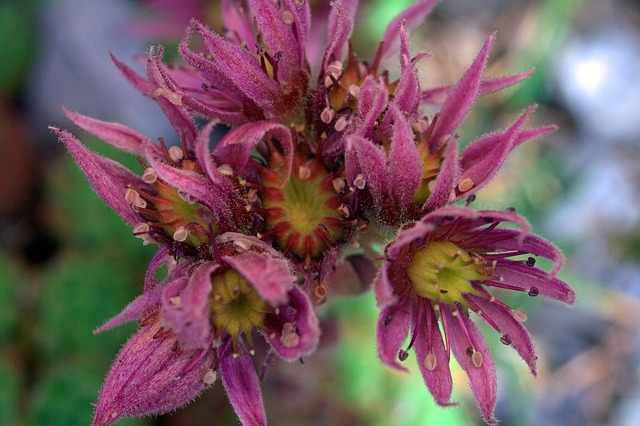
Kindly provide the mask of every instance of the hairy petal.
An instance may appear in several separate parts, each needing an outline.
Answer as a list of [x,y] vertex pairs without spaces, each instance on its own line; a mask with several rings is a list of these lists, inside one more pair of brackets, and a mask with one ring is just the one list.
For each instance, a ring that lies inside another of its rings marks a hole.
[[207,370],[211,368],[215,357],[214,351],[207,352],[195,365],[191,365],[199,355],[199,351],[188,351],[175,347],[176,337],[171,331],[162,329],[157,313],[152,313],[142,321],[141,329],[131,337],[117,356],[101,390],[92,426],[106,426],[124,417],[161,414],[178,408],[190,402],[208,386],[203,380]]
[[99,198],[126,221],[132,227],[141,221],[140,217],[131,207],[125,199],[125,193],[129,184],[138,187],[146,186],[139,177],[123,166],[114,161],[99,155],[91,151],[68,132],[54,127],[49,128],[56,133],[60,141],[64,143],[72,156],[89,181],[90,185]]
[[390,110],[394,117],[394,121],[393,134],[389,159],[389,178],[393,190],[392,194],[399,209],[406,213],[409,207],[413,209],[413,203],[412,199],[422,180],[422,166],[419,155],[414,142],[413,133],[408,123],[403,114],[398,107],[392,104]]
[[[450,327],[450,336],[451,348],[458,362],[468,375],[471,388],[486,422],[493,425],[497,423],[493,413],[497,398],[497,381],[494,363],[485,340],[473,322],[463,313],[458,313],[458,318],[454,317],[448,306],[442,304],[441,312],[446,316],[447,323]],[[482,364],[477,368],[473,363],[471,357],[467,353],[468,346],[473,346],[482,356]],[[471,339],[470,343],[459,321],[463,323]]]
[[125,64],[117,59],[111,52],[109,52],[110,58],[128,81],[141,93],[148,96],[150,93],[150,88],[149,83],[147,80]]
[[329,41],[323,56],[322,65],[319,76],[320,82],[323,81],[327,67],[332,61],[341,59],[341,51],[351,36],[353,29],[353,17],[350,13],[349,5],[358,3],[351,0],[339,0],[331,4],[332,8],[329,19]]
[[421,100],[420,84],[416,68],[411,59],[406,32],[404,23],[400,29],[400,34],[401,48],[400,52],[401,74],[395,94],[394,99],[395,104],[405,113],[411,115],[416,114]]
[[509,262],[503,263],[498,263],[494,272],[494,276],[502,277],[505,283],[522,289],[527,292],[531,287],[535,287],[539,290],[539,295],[561,301],[570,305],[575,302],[575,293],[571,287],[563,281],[550,275],[544,271],[534,267],[530,267],[521,263]]
[[430,212],[449,204],[451,195],[456,185],[460,173],[457,152],[457,143],[456,138],[449,140],[444,152],[443,160],[432,191],[422,208],[423,213]]
[[470,67],[461,78],[446,100],[440,112],[440,117],[434,128],[430,142],[430,150],[435,151],[451,136],[464,120],[475,100],[481,81],[481,77],[485,67],[490,47],[496,33],[490,35],[474,61]]
[[387,159],[386,154],[369,140],[356,135],[351,135],[346,138],[345,161],[345,171],[348,185],[352,185],[358,174],[362,174],[366,182],[363,190],[370,195],[374,205],[370,207],[374,209],[382,207],[386,197],[390,192],[386,166]]
[[245,42],[249,44],[255,41],[255,38],[252,27],[252,21],[250,11],[244,9],[238,0],[222,0],[222,18],[229,35],[238,44]]
[[383,82],[377,81],[371,77],[367,78],[361,89],[359,101],[359,108],[354,131],[353,133],[366,138],[371,138],[374,133],[374,127],[377,120],[380,115],[387,106],[388,96],[386,86]]
[[236,414],[243,425],[260,426],[264,426],[267,424],[265,411],[258,377],[253,364],[251,358],[245,348],[241,344],[241,350],[236,358],[228,351],[221,355],[220,369],[222,374],[222,380],[230,402],[235,410]]
[[409,331],[409,322],[411,317],[409,299],[407,298],[401,298],[398,302],[383,309],[379,315],[376,330],[377,348],[380,359],[384,364],[397,370],[408,372],[407,368],[399,362],[398,353],[407,338]]

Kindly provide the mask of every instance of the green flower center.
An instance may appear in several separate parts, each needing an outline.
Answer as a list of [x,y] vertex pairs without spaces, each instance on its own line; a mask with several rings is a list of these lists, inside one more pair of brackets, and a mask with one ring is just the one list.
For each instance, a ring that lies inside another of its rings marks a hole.
[[210,296],[211,320],[218,333],[225,331],[232,337],[234,348],[237,349],[239,334],[244,333],[248,340],[251,341],[251,332],[254,327],[260,328],[264,326],[265,315],[270,309],[269,304],[260,297],[252,285],[232,268],[223,273],[214,275],[212,279],[212,291]]
[[492,272],[492,268],[481,256],[461,250],[457,245],[449,241],[431,241],[413,254],[407,273],[413,289],[418,295],[432,300],[437,303],[459,304],[463,306],[468,306],[463,294],[479,294],[472,286],[472,281],[482,281],[488,279]]

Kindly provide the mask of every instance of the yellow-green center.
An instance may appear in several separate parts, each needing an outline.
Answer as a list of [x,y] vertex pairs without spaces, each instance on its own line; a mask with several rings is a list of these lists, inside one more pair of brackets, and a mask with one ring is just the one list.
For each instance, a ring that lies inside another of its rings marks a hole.
[[463,294],[478,294],[477,290],[472,286],[472,281],[482,281],[488,278],[486,261],[479,256],[473,256],[461,249],[455,244],[449,241],[431,241],[413,254],[407,273],[414,291],[419,295],[430,299],[437,303],[447,303],[451,305],[456,303],[467,306]]

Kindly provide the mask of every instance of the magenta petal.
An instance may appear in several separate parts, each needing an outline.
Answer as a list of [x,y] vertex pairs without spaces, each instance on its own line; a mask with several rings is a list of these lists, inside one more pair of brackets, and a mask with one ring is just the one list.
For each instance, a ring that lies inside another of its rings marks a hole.
[[99,198],[119,215],[132,227],[142,220],[125,199],[125,194],[128,184],[138,188],[147,186],[142,180],[125,167],[114,161],[96,154],[87,148],[68,132],[53,127],[49,128],[59,136],[60,141],[64,143],[78,165],[88,179],[92,188]]
[[156,309],[160,306],[162,290],[160,287],[156,287],[151,290],[145,292],[136,298],[131,302],[119,313],[101,326],[94,330],[94,334],[100,333],[111,329],[128,322],[139,319],[145,314]]
[[261,298],[274,305],[284,302],[286,299],[287,293],[295,283],[295,277],[292,273],[289,262],[284,258],[279,256],[275,258],[271,253],[248,251],[236,256],[227,256],[223,257],[224,261],[244,277],[256,290]]
[[391,187],[394,189],[392,193],[398,209],[404,214],[409,208],[414,209],[413,196],[422,181],[422,164],[414,140],[412,131],[408,123],[400,109],[394,105],[390,105],[390,110],[394,117],[394,121],[393,134],[389,159],[389,176]]
[[[271,315],[267,317],[264,331],[267,339],[280,357],[288,361],[292,361],[297,360],[312,353],[316,348],[318,344],[320,335],[319,323],[308,295],[298,287],[294,285],[288,293],[288,302],[278,307],[279,311],[279,315]],[[293,325],[298,338],[297,340],[287,340],[283,333],[285,323]]]
[[457,148],[457,141],[453,139],[448,142],[443,155],[443,160],[432,191],[422,208],[423,213],[434,211],[450,203],[451,196],[458,181],[459,173],[459,168]]
[[242,424],[248,426],[264,426],[267,424],[265,411],[258,376],[252,362],[251,358],[245,348],[241,345],[237,358],[233,356],[230,351],[220,355],[220,370],[222,374],[222,380],[228,396],[229,400]]
[[110,57],[116,66],[122,73],[129,82],[140,92],[145,95],[149,95],[150,91],[149,82],[129,67],[122,62],[117,59],[110,51],[109,53]]
[[177,335],[181,345],[187,349],[203,349],[209,342],[209,337],[212,330],[210,319],[210,302],[209,297],[212,287],[211,274],[220,266],[216,264],[206,264],[199,267],[188,280],[180,279],[169,284],[163,292],[161,312],[163,323],[168,325]]
[[349,7],[353,4],[357,5],[357,1],[345,0],[340,0],[332,3],[332,9],[330,14],[328,32],[329,38],[328,43],[323,56],[321,71],[319,77],[321,82],[323,81],[327,67],[333,60],[341,60],[341,51],[351,36],[353,29],[353,18],[350,13],[354,9]]
[[522,263],[509,262],[505,263],[500,263],[495,267],[494,275],[503,278],[498,284],[503,282],[508,285],[520,288],[524,291],[528,291],[534,286],[538,289],[539,295],[561,301],[568,304],[573,304],[575,301],[575,293],[572,288],[563,281],[548,274],[546,272],[534,267],[530,267]]
[[461,78],[446,100],[440,112],[440,117],[435,125],[430,141],[430,151],[437,151],[448,138],[453,134],[463,121],[471,108],[478,93],[482,74],[484,70],[491,44],[495,34],[491,34],[488,38],[483,47],[470,67]]
[[533,74],[536,68],[532,68],[525,72],[500,77],[483,79],[481,83],[479,91],[479,95],[482,96],[499,91],[514,85],[526,79]]
[[345,159],[345,170],[347,181],[349,186],[353,186],[358,175],[362,175],[365,181],[365,186],[362,191],[370,194],[373,204],[370,208],[376,209],[384,205],[385,198],[390,192],[390,184],[387,177],[386,163],[387,161],[386,154],[369,140],[356,135],[351,135],[346,138]]
[[375,124],[380,115],[387,106],[387,92],[386,85],[382,82],[377,81],[369,76],[365,81],[361,88],[358,104],[359,108],[355,126],[354,133],[366,138],[370,138],[374,135]]
[[170,246],[164,245],[160,246],[150,261],[145,274],[144,283],[144,292],[148,291],[156,287],[158,283],[155,277],[155,274],[160,267],[166,263],[169,258],[170,254]]
[[473,194],[486,185],[496,174],[513,148],[518,134],[524,122],[535,108],[535,105],[527,109],[508,129],[503,132],[489,134],[471,143],[460,155],[460,164],[462,171],[460,182],[471,181],[473,186],[464,192],[460,192],[460,185],[458,185],[457,194],[458,199]]
[[411,60],[405,26],[406,25],[402,25],[400,31],[401,48],[400,52],[401,70],[401,74],[395,94],[394,99],[395,104],[405,113],[411,116],[417,112],[421,99],[420,84],[416,68]]
[[520,355],[529,366],[533,375],[536,375],[536,358],[534,347],[528,332],[522,324],[513,317],[512,313],[502,306],[495,303],[491,303],[487,298],[468,294],[467,297],[480,308],[482,312],[490,318],[500,329],[501,335],[508,335],[511,343],[510,344]]
[[[494,363],[485,340],[473,322],[463,313],[459,313],[457,318],[453,316],[448,306],[441,304],[441,313],[445,315],[447,323],[450,327],[449,334],[451,348],[458,362],[468,375],[471,388],[486,422],[492,424],[498,423],[493,414],[497,397],[497,379]],[[467,351],[470,346],[474,347],[482,356],[482,362],[480,366],[476,367]],[[471,342],[467,339],[465,331],[460,325],[461,320],[469,335]]]
[[393,291],[393,286],[389,279],[388,275],[390,267],[390,262],[384,262],[374,282],[374,291],[376,299],[376,306],[381,309],[387,308],[397,302],[397,298]]
[[546,134],[557,130],[558,126],[553,125],[549,126],[545,126],[531,129],[523,130],[519,132],[514,143],[514,148],[530,140],[537,138]]
[[411,317],[409,299],[407,298],[402,298],[395,304],[387,307],[382,310],[379,316],[376,329],[377,347],[379,358],[386,365],[397,370],[408,372],[407,368],[399,362],[399,351],[406,340],[409,332],[409,322]]
[[391,56],[395,52],[397,40],[400,34],[402,24],[406,25],[408,32],[411,32],[420,25],[421,25],[425,18],[437,4],[438,0],[417,0],[415,3],[408,7],[394,18],[387,27],[383,39],[383,45],[381,57],[381,62],[383,62]]
[[254,42],[255,38],[252,27],[252,17],[249,10],[243,7],[239,0],[222,0],[222,20],[227,30],[228,36],[234,39],[238,44]]
[[311,23],[310,8],[309,1],[301,2],[297,0],[283,0],[286,7],[292,14],[294,18],[294,34],[297,39],[297,43],[299,51],[300,65],[305,65],[304,61],[308,59],[306,56],[306,43],[310,25]]
[[226,134],[224,138],[218,143],[213,153],[214,157],[219,164],[229,164],[237,174],[242,174],[249,161],[251,153],[258,143],[269,138],[278,142],[283,152],[286,168],[283,182],[288,181],[291,171],[293,156],[293,145],[290,131],[284,126],[280,124],[271,122],[258,122],[254,123],[249,123],[235,128]]
[[205,375],[212,365],[215,357],[214,351],[210,351],[192,366],[200,351],[188,351],[175,347],[176,337],[169,331],[163,330],[156,314],[152,314],[144,320],[140,330],[131,337],[117,356],[101,390],[92,426],[106,426],[123,417],[144,416],[164,413],[178,408],[190,402],[209,385],[204,380]]
[[[413,347],[415,351],[416,358],[420,372],[427,387],[437,403],[441,406],[446,406],[457,405],[450,401],[453,386],[452,377],[449,364],[449,355],[446,350],[440,330],[438,326],[438,320],[431,306],[431,302],[421,303],[426,312],[420,312],[416,309],[412,316],[412,323],[417,325],[417,330],[412,331],[417,334]],[[428,369],[425,360],[428,355],[435,356],[435,365],[433,369]],[[418,321],[417,315],[420,315],[420,321]]]
[[96,136],[115,147],[121,150],[138,155],[143,155],[144,151],[143,146],[143,142],[149,139],[138,132],[131,129],[119,123],[109,122],[103,121],[85,116],[81,114],[64,109],[64,113],[72,122],[88,132]]

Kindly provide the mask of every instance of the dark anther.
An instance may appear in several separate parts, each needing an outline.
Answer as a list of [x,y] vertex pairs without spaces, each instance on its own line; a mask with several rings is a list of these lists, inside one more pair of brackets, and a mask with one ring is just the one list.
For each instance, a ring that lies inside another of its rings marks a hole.
[[442,289],[438,291],[442,294],[444,294],[448,293],[448,290]]
[[468,197],[467,197],[466,201],[466,205],[468,206],[476,200],[476,194],[473,194]]
[[400,361],[405,361],[408,357],[408,351],[406,351],[402,349],[400,349],[398,353],[398,357]]
[[392,317],[391,316],[387,316],[384,321],[384,326],[388,326],[391,322],[392,321]]
[[507,212],[514,213],[516,212],[516,208],[514,207],[509,207],[505,209],[506,211]]
[[468,356],[472,356],[474,352],[474,351],[473,347],[469,346],[466,351],[466,352]]
[[446,222],[450,222],[454,221],[455,218],[452,216],[446,216],[442,219]]
[[277,61],[278,61],[283,57],[284,53],[281,51],[277,51],[274,55],[274,60]]
[[503,334],[500,338],[500,342],[507,346],[511,344],[513,342],[508,334]]
[[536,263],[536,262],[535,258],[531,257],[528,257],[527,262],[526,260],[526,265],[530,267],[533,267]]
[[539,295],[539,290],[537,287],[533,286],[529,289],[528,294],[529,296],[534,297]]
[[493,223],[494,221],[494,219],[490,217],[483,217],[482,220],[487,223]]
[[299,360],[300,364],[304,364],[304,361],[302,357],[300,357]]
[[179,344],[177,340],[175,340],[171,348],[171,351],[175,352],[176,351],[177,351]]

